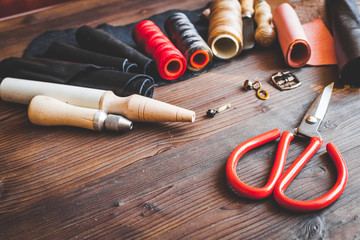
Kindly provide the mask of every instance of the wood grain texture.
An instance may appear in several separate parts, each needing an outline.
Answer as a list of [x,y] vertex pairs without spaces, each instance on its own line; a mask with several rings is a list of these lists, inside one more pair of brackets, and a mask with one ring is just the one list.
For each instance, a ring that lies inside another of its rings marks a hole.
[[[126,133],[98,132],[72,127],[44,127],[32,125],[27,118],[27,106],[0,101],[0,239],[224,239],[355,239],[359,237],[360,209],[357,202],[360,196],[360,151],[358,130],[360,126],[360,89],[356,88],[337,86],[334,90],[328,111],[320,130],[325,142],[333,142],[341,152],[348,166],[349,174],[348,184],[342,196],[333,204],[324,210],[313,213],[292,213],[279,207],[272,197],[259,201],[246,200],[235,195],[227,186],[225,172],[226,161],[232,150],[244,140],[275,128],[282,130],[291,130],[298,125],[310,104],[326,85],[338,79],[336,66],[316,67],[305,66],[295,73],[304,84],[295,90],[281,92],[270,84],[269,77],[272,73],[287,69],[278,45],[268,49],[256,48],[221,66],[189,80],[156,88],[153,98],[195,111],[198,117],[194,123],[135,123],[133,131]],[[76,27],[86,24],[94,26],[104,22],[117,25],[133,22],[170,9],[194,9],[205,6],[208,1],[177,0],[173,1],[113,0],[99,1],[70,1],[45,11],[0,22],[0,57],[19,56],[30,41],[43,31]],[[323,146],[299,174],[286,192],[290,197],[304,200],[318,197],[330,189],[336,180],[336,172]],[[255,186],[263,186],[268,178],[276,149],[276,141],[250,152],[241,159],[238,165],[238,174],[246,183]],[[258,100],[254,91],[245,91],[242,87],[246,79],[259,80],[271,96],[267,101]],[[295,139],[291,144],[286,165],[286,169],[304,149],[307,143]],[[211,118],[205,116],[208,109],[222,106],[230,102],[232,107]]]

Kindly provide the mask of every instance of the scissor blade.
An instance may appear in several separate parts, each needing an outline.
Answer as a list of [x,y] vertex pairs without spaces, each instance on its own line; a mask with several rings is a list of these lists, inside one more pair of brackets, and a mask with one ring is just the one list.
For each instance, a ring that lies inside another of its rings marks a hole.
[[[315,102],[316,106],[314,106],[314,116],[322,121],[326,113],[330,100],[331,97],[334,84],[335,83],[332,83],[327,86],[324,89],[321,95],[318,96],[315,100],[313,104],[314,104]],[[312,109],[310,107],[307,113]]]
[[313,137],[316,136],[321,138],[321,137],[317,130],[325,116],[327,109],[328,108],[333,89],[334,83],[332,83],[325,87],[323,91],[314,101],[306,113],[298,128],[297,129],[297,134],[309,137]]

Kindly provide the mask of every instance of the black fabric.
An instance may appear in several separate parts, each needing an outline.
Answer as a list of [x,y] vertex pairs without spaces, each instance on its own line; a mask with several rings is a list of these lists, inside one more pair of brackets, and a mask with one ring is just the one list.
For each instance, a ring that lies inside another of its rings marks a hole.
[[[24,52],[24,56],[41,56],[49,47],[53,41],[60,41],[74,46],[78,46],[75,35],[77,29],[73,28],[72,29],[48,31],[40,35],[31,42]],[[185,14],[193,24],[205,41],[207,40],[208,21],[201,18],[200,16],[203,10],[209,6],[203,8],[191,11],[181,10],[172,10],[152,16],[148,19],[156,23],[156,24],[165,34],[164,24],[165,20],[171,15],[177,12],[181,12]],[[124,43],[144,54],[132,39],[132,29],[138,23],[137,22],[122,26],[112,26],[108,24],[101,24],[95,28],[100,29],[119,39]],[[177,82],[191,78],[207,71],[224,63],[225,61],[215,59],[214,61],[201,71],[197,72],[186,70],[185,74],[178,79],[170,81],[163,79],[157,74],[152,75],[159,86]]]
[[77,30],[75,34],[77,42],[82,48],[92,51],[116,57],[128,58],[131,61],[138,64],[139,68],[139,72],[146,74],[150,74],[153,60],[149,58],[135,49],[124,43],[119,39],[100,29],[96,29],[89,26],[82,26]]
[[336,53],[338,64],[340,79],[343,84],[348,84],[358,86],[360,86],[360,18],[358,9],[355,0],[326,0],[326,7],[328,18],[334,39]]
[[50,46],[46,52],[44,53],[42,57],[61,60],[65,61],[81,63],[98,65],[99,66],[103,66],[114,67],[120,71],[127,72],[136,72],[137,68],[137,64],[131,62],[125,58],[115,57],[93,52],[64,43],[55,41]]
[[68,62],[45,58],[27,57],[19,58],[11,57],[0,62],[0,78],[10,77],[41,81],[79,86],[109,90],[113,91],[117,96],[128,96],[132,94],[140,94],[148,97],[152,97],[155,85],[151,76],[140,74],[123,72],[109,68],[88,64],[84,64]]

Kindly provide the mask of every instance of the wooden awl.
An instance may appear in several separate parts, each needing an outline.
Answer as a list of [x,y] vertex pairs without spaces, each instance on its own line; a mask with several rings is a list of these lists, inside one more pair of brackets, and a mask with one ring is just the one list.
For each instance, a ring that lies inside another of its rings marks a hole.
[[254,22],[253,18],[254,10],[254,0],[241,0],[242,15],[243,27],[243,50],[253,48],[255,44],[254,35]]
[[85,128],[92,130],[100,131],[105,128],[109,130],[117,131],[126,130],[130,130],[133,126],[132,122],[123,117],[118,115],[108,114],[102,110],[93,109],[75,106],[68,104],[56,99],[46,96],[39,95],[34,97],[29,104],[28,113],[29,120],[34,124],[44,126],[55,126],[59,125],[66,126],[73,126]]
[[132,121],[149,122],[194,122],[195,118],[195,112],[136,94],[126,97],[118,97],[111,91],[59,84],[44,82],[12,78],[5,78],[0,85],[0,97],[5,101],[25,104],[29,104],[32,98],[38,95],[43,95],[55,98],[64,102],[77,106],[96,109],[102,109],[107,113],[118,114],[123,116]]

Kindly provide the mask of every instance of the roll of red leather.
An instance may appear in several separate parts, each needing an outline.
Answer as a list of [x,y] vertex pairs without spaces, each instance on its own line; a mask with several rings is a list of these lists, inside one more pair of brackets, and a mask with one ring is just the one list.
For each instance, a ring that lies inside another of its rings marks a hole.
[[135,25],[133,29],[132,36],[134,40],[140,47],[144,49],[148,56],[152,57],[155,61],[157,65],[158,70],[161,77],[167,80],[173,80],[178,78],[183,75],[186,69],[187,65],[185,57],[183,55],[156,25],[155,23],[149,20],[144,20]]
[[277,7],[274,11],[273,18],[273,22],[277,30],[277,34],[280,45],[282,49],[285,60],[288,65],[292,67],[297,68],[304,66],[310,58],[311,54],[311,49],[308,41],[299,19],[294,9],[287,3],[283,3]]

